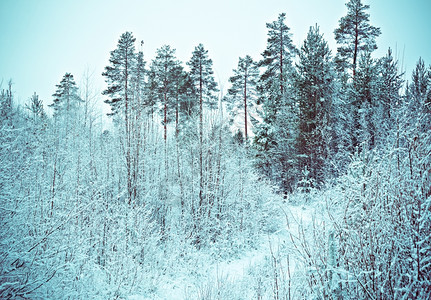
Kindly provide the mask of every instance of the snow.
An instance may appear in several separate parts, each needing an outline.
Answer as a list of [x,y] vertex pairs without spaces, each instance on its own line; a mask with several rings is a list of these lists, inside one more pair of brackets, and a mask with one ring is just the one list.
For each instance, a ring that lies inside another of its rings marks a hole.
[[[286,213],[278,219],[280,227],[277,231],[267,235],[262,235],[257,248],[244,252],[236,259],[229,259],[212,263],[205,266],[205,272],[198,282],[193,276],[186,276],[191,271],[185,268],[182,273],[176,274],[175,278],[164,276],[160,282],[163,282],[163,286],[159,287],[156,293],[149,296],[140,295],[138,294],[131,295],[126,299],[133,300],[156,299],[197,299],[198,295],[201,295],[203,290],[226,285],[233,286],[244,286],[250,290],[249,281],[254,270],[260,273],[260,268],[272,260],[272,255],[279,255],[276,253],[283,245],[288,244],[287,248],[292,250],[291,239],[290,235],[296,235],[300,226],[306,227],[312,223],[312,216],[316,210],[316,203],[307,205],[297,205],[285,204],[282,210]],[[291,253],[289,266],[291,279],[295,276],[295,268],[300,262],[300,258]],[[248,291],[242,287],[245,294]],[[286,217],[287,217],[289,224],[286,224]]]

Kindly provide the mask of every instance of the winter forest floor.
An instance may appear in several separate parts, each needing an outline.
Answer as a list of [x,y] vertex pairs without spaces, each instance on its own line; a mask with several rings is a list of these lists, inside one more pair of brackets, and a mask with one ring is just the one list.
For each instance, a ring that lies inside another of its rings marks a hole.
[[[301,265],[304,260],[298,243],[303,229],[312,226],[313,220],[322,219],[321,203],[315,202],[311,203],[291,204],[280,199],[279,210],[280,214],[272,216],[274,218],[273,222],[277,228],[274,232],[261,235],[255,249],[248,249],[231,258],[221,260],[213,259],[206,253],[198,253],[191,264],[181,266],[182,271],[176,274],[168,274],[160,278],[153,295],[131,295],[127,298],[135,300],[142,299],[273,299],[275,290],[279,292],[279,299],[285,299],[289,295],[295,299],[300,298],[301,294],[294,287],[295,281],[306,280],[303,274]],[[300,195],[304,200],[307,195]],[[189,276],[194,272],[195,276]]]

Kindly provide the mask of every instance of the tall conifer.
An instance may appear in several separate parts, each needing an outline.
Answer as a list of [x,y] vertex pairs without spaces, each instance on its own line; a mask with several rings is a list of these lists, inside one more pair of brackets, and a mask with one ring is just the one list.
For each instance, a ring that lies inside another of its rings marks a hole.
[[377,48],[375,39],[382,33],[380,29],[369,24],[369,14],[366,12],[370,6],[362,4],[361,0],[350,0],[346,5],[348,9],[347,15],[343,17],[339,20],[339,27],[334,32],[336,41],[340,45],[338,49],[337,60],[340,64],[352,70],[354,76],[356,72],[356,67],[360,52],[364,51],[371,52]]
[[256,88],[259,75],[259,71],[257,65],[248,54],[245,58],[239,58],[238,67],[234,71],[234,76],[230,77],[229,81],[232,83],[232,87],[228,91],[229,94],[237,99],[240,98],[244,109],[244,130],[245,140],[248,144],[248,113],[247,109],[251,98],[252,100],[256,95]]
[[316,27],[311,27],[303,44],[299,53],[299,61],[297,65],[297,74],[294,85],[297,96],[297,101],[299,108],[297,145],[299,168],[307,168],[312,179],[318,182],[322,182],[324,177],[323,170],[325,160],[328,156],[330,141],[332,135],[331,131],[332,103],[334,92],[334,87],[335,73],[333,69],[332,57],[327,42],[323,39],[323,35],[319,32],[319,28],[316,24]]
[[134,99],[133,81],[134,69],[136,64],[135,41],[136,40],[130,32],[124,32],[121,36],[118,42],[116,50],[111,51],[110,61],[110,65],[105,67],[105,72],[102,73],[108,85],[107,89],[103,91],[102,95],[106,95],[109,97],[104,101],[111,106],[111,113],[107,114],[114,117],[114,120],[124,134],[124,150],[126,161],[127,179],[128,203],[131,204],[135,189],[133,181],[133,163],[132,154],[133,134],[134,128],[131,127],[134,125],[132,113],[133,114]]
[[263,71],[258,83],[259,96],[259,100],[263,105],[263,122],[256,129],[256,134],[254,138],[254,145],[256,149],[257,163],[260,168],[271,178],[275,180],[279,179],[285,181],[282,186],[288,186],[286,178],[290,176],[286,174],[291,167],[291,142],[294,119],[295,109],[292,97],[291,83],[290,76],[294,72],[292,61],[297,52],[293,44],[291,37],[290,29],[285,23],[286,17],[286,13],[281,13],[276,21],[266,24],[268,31],[267,46],[265,50],[262,54],[262,59],[259,64]]
[[190,75],[191,81],[195,87],[199,100],[199,160],[200,176],[199,199],[199,207],[202,206],[204,199],[204,186],[203,163],[203,104],[205,103],[210,107],[215,105],[216,101],[215,91],[216,93],[218,91],[216,83],[213,76],[212,61],[208,56],[208,50],[204,50],[204,45],[200,44],[194,48],[190,61],[186,63],[190,68]]
[[81,102],[84,101],[79,97],[78,92],[78,88],[75,83],[73,75],[69,73],[66,73],[58,85],[56,85],[57,88],[55,93],[53,94],[54,98],[53,103],[48,106],[54,109],[54,117],[64,116],[65,114],[69,114],[76,110]]

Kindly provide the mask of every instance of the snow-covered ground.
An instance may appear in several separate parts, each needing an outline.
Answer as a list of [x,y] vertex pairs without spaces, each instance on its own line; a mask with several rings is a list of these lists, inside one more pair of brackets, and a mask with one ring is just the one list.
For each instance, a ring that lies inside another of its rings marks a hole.
[[[302,259],[295,254],[295,247],[292,241],[298,238],[299,229],[306,227],[312,222],[312,217],[316,211],[316,204],[300,205],[294,205],[286,204],[280,208],[281,213],[278,217],[279,229],[271,234],[262,235],[257,248],[246,251],[236,258],[213,262],[201,265],[204,270],[198,270],[204,276],[190,277],[190,270],[185,268],[183,273],[176,274],[175,278],[166,275],[161,281],[157,291],[150,296],[136,295],[129,296],[128,300],[157,299],[228,299],[238,299],[239,294],[241,299],[247,299],[256,295],[256,284],[265,279],[271,281],[267,275],[273,271],[280,272],[277,268],[287,267],[285,258],[289,258],[288,273],[285,269],[284,279],[290,280],[295,277],[295,268]],[[278,262],[279,266],[274,266],[274,259]]]

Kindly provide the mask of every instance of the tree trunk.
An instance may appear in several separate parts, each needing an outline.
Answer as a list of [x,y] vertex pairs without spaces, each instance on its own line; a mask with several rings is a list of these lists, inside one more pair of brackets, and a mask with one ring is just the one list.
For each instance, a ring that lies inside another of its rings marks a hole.
[[199,211],[202,207],[203,203],[203,197],[204,199],[203,192],[204,185],[203,182],[203,86],[202,65],[200,65],[200,69],[199,70],[200,74],[199,89],[200,96],[199,103],[199,165],[200,171],[199,196]]
[[282,24],[280,24],[280,60],[280,92],[283,97],[284,90],[283,87],[283,51],[283,35]]
[[[247,116],[247,74],[245,75],[244,84],[244,114],[245,124],[244,122],[245,128],[245,144],[248,145],[248,133]],[[247,70],[246,71],[247,73]]]
[[[167,93],[165,90],[164,97],[164,142],[165,168],[165,180],[168,180],[168,165],[167,146],[167,104]],[[167,189],[167,185],[165,185],[166,190]]]
[[179,126],[178,128],[179,124],[179,99],[178,94],[177,92],[176,102],[175,119],[175,135],[178,136],[179,132]]
[[357,59],[358,45],[359,41],[358,40],[359,36],[358,27],[358,23],[356,23],[355,26],[355,40],[354,45],[353,62],[353,77],[355,77],[356,73],[356,65]]
[[164,96],[164,139],[166,145],[167,135],[167,96],[165,91]]
[[130,138],[129,113],[129,109],[128,104],[129,106],[128,91],[128,60],[127,53],[126,51],[125,65],[126,63],[125,72],[125,84],[124,88],[125,94],[125,126],[126,148],[126,157],[127,179],[128,201],[129,206],[131,204],[132,200],[132,193],[131,170],[131,165],[130,144],[131,140]]

